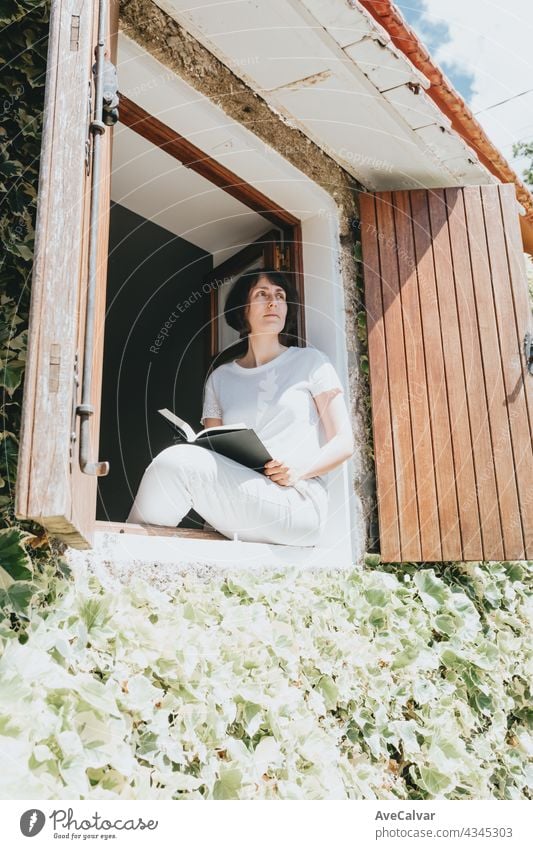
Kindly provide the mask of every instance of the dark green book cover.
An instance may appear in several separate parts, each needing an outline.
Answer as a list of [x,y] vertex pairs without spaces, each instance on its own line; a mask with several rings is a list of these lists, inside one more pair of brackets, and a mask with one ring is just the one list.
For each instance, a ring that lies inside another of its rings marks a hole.
[[267,461],[273,459],[268,451],[254,430],[247,427],[243,424],[225,425],[218,426],[199,431],[196,435],[189,424],[165,408],[158,411],[171,426],[179,441],[197,445],[225,456],[251,469],[262,472]]

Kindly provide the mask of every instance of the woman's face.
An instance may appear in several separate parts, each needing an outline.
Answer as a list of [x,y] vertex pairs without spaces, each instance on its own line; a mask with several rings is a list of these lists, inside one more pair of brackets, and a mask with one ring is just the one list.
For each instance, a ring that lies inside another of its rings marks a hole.
[[265,277],[260,277],[255,286],[250,289],[248,296],[248,303],[245,309],[245,317],[248,321],[251,333],[258,334],[272,333],[279,334],[284,328],[288,309],[285,290],[280,286],[271,282]]

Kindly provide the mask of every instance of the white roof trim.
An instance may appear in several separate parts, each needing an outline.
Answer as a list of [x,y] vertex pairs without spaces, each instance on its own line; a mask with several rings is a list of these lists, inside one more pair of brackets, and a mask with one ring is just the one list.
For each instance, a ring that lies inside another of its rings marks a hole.
[[270,0],[265,5],[252,0],[188,0],[155,0],[160,6],[268,103],[274,111],[303,132],[365,186],[371,190],[441,186],[495,181],[425,91],[429,86],[429,81],[392,42],[387,32],[354,0]]

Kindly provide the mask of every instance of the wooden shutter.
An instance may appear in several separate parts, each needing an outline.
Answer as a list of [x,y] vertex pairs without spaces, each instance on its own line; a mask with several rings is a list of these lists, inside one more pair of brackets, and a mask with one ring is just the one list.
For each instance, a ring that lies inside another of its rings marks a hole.
[[[91,114],[89,96],[94,105],[93,65],[95,60],[99,6],[97,0],[52,0],[46,85],[29,332],[15,509],[17,517],[32,519],[42,524],[49,532],[78,548],[91,545],[95,516],[97,477],[81,473],[78,460],[79,424],[74,410],[80,401],[84,343],[91,174],[87,147]],[[91,458],[97,460],[108,234],[111,142],[112,128],[107,127],[102,139],[103,158],[100,185],[100,213],[97,227],[98,249],[98,291],[95,306],[95,344],[93,361],[92,400],[95,412],[91,420]],[[106,46],[114,62],[118,24],[118,2],[108,0]],[[76,361],[79,384],[75,383]]]
[[508,185],[388,192],[361,195],[361,223],[381,556],[384,562],[504,560],[533,558],[533,458],[532,439],[533,377],[527,371],[523,339],[532,326],[514,186]]

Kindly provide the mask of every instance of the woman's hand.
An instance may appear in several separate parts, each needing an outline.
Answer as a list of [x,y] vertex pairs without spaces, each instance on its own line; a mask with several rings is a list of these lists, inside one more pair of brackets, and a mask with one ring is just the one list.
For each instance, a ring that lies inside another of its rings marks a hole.
[[300,478],[300,476],[296,469],[288,466],[282,461],[274,459],[267,462],[264,467],[265,474],[270,477],[270,479],[282,486],[290,486],[295,484]]

